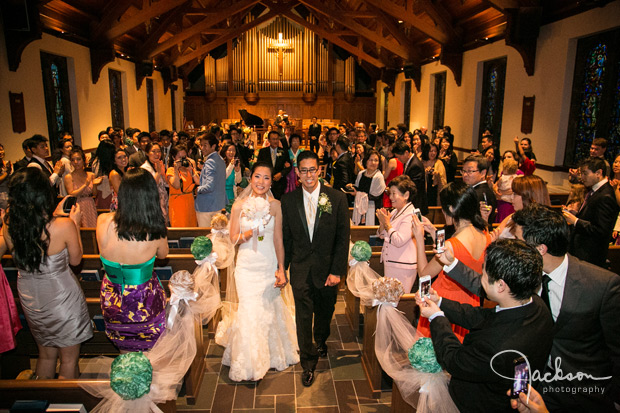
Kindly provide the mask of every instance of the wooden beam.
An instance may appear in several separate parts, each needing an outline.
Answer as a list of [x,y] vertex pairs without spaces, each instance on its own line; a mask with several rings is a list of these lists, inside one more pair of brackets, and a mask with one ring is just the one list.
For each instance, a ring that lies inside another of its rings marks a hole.
[[150,35],[145,40],[140,48],[141,50],[141,56],[146,57],[144,54],[144,51],[154,48],[157,44],[162,35],[166,33],[169,29],[172,24],[174,24],[187,8],[187,5],[176,8],[165,17],[163,21],[160,21],[158,27],[150,33]]
[[136,13],[132,16],[122,21],[117,22],[110,27],[105,33],[105,37],[109,40],[114,40],[129,31],[152,18],[159,16],[171,10],[188,2],[190,0],[169,0],[165,1],[159,1],[155,3],[151,3],[151,6]]
[[505,35],[505,39],[506,45],[514,48],[518,51],[522,58],[524,63],[524,67],[528,76],[534,76],[537,41],[542,18],[543,7],[522,7],[519,9],[514,9],[506,10],[507,20],[507,25]]
[[309,23],[302,18],[290,12],[288,12],[283,15],[302,26],[306,27],[335,45],[337,45],[350,53],[358,57],[379,68],[385,67],[385,64],[380,60],[369,55],[362,50],[358,49],[359,48],[343,40],[317,25]]
[[428,16],[435,21],[435,23],[441,27],[444,32],[448,34],[450,42],[458,44],[462,43],[461,38],[461,34],[456,31],[453,25],[452,17],[450,15],[440,3],[434,3],[429,0],[420,0],[419,2]]
[[389,0],[364,0],[365,2],[374,6],[382,10],[386,13],[398,19],[411,24],[411,26],[425,34],[434,40],[441,44],[446,44],[450,42],[450,36],[442,28],[427,21],[417,16],[411,11],[402,6],[396,4]]
[[202,46],[192,52],[182,56],[176,59],[173,64],[176,66],[181,66],[195,59],[201,58],[215,48],[239,36],[243,33],[257,26],[278,16],[278,12],[272,10],[266,14],[257,18],[249,23],[228,30],[227,33],[220,35],[217,39]]
[[91,43],[104,43],[103,38],[105,33],[131,6],[131,2],[124,0],[110,0],[104,7],[101,12],[102,18],[98,23],[91,25]]
[[223,10],[219,10],[217,15],[209,17],[190,27],[183,30],[171,38],[160,44],[152,50],[147,52],[149,57],[151,58],[165,51],[186,39],[191,37],[196,34],[200,33],[204,30],[209,28],[237,13],[241,13],[248,8],[260,2],[260,0],[243,0]]
[[510,9],[517,9],[520,7],[519,0],[483,0],[483,2],[488,3],[490,6],[503,13],[505,13],[505,10]]
[[414,58],[411,54],[409,49],[393,41],[391,41],[360,24],[351,18],[346,17],[347,12],[334,10],[314,0],[300,0],[301,3],[319,13],[331,18],[362,36],[364,38],[394,53],[408,61]]

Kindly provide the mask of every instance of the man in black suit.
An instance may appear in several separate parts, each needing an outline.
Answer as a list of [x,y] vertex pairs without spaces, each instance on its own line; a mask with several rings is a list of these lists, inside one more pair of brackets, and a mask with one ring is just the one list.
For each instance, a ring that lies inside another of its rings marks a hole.
[[250,161],[253,155],[253,151],[249,148],[243,144],[243,132],[233,126],[229,128],[229,133],[233,143],[235,146],[238,159],[239,158],[242,170],[245,168],[250,168]]
[[354,161],[348,149],[349,145],[348,139],[344,137],[339,137],[336,142],[335,146],[338,156],[333,168],[333,182],[332,187],[337,190],[345,189],[347,184],[352,183],[355,177],[354,174]]
[[264,162],[273,166],[273,180],[271,188],[273,194],[276,199],[280,199],[284,193],[286,186],[286,177],[291,169],[291,162],[287,151],[279,147],[280,139],[280,134],[276,131],[270,131],[268,137],[270,146],[262,149],[258,152],[257,162]]
[[416,186],[417,192],[414,201],[414,206],[420,209],[422,215],[428,214],[427,198],[426,194],[425,175],[425,169],[420,159],[411,153],[410,147],[403,141],[399,140],[393,145],[392,152],[399,161],[404,164],[403,174],[409,176]]
[[[540,290],[541,299],[548,303],[555,323],[552,330],[554,338],[550,357],[545,374],[555,378],[549,382],[539,383],[539,390],[551,412],[615,412],[620,406],[620,308],[620,276],[578,259],[567,253],[569,242],[569,229],[564,217],[534,202],[513,215],[514,235],[536,247],[543,259],[543,286]],[[447,274],[470,291],[476,294],[480,292],[481,277],[452,256],[451,251],[437,256]],[[577,379],[562,379],[570,375],[574,376],[584,374],[604,380]]]
[[613,188],[609,183],[606,174],[606,166],[603,158],[591,157],[583,161],[580,168],[581,174],[581,180],[588,190],[585,200],[576,216],[567,210],[563,211],[564,217],[572,227],[569,252],[576,257],[602,267],[605,267],[609,243],[619,211]]
[[147,132],[140,132],[138,136],[139,150],[129,156],[128,164],[128,168],[138,168],[142,166],[146,160],[146,153],[145,151],[148,144],[151,143],[151,135]]
[[14,172],[16,172],[28,166],[29,162],[30,163],[33,156],[32,152],[28,146],[28,142],[30,138],[26,139],[22,142],[22,149],[25,155],[22,159],[14,163]]
[[[303,386],[310,386],[314,380],[314,373],[319,356],[326,357],[327,353],[326,341],[330,334],[330,325],[337,297],[338,286],[341,278],[347,271],[349,236],[350,231],[347,200],[343,193],[319,183],[319,157],[312,151],[304,151],[299,154],[297,171],[301,181],[301,188],[282,196],[283,230],[283,238],[285,250],[285,268],[289,268],[290,281],[295,301],[297,335],[300,352],[300,361],[303,369],[302,382]],[[316,346],[312,341],[313,336]]]
[[27,140],[27,145],[33,155],[30,161],[30,163],[26,166],[39,168],[49,180],[51,185],[58,195],[59,186],[66,166],[59,160],[53,167],[50,162],[45,159],[49,156],[48,139],[42,135],[36,134]]
[[493,191],[489,186],[486,177],[487,172],[489,165],[487,158],[483,156],[473,155],[465,159],[462,170],[463,180],[466,184],[475,189],[479,202],[484,202],[487,206],[491,208],[491,212],[488,218],[488,223],[490,227],[495,220],[496,197]]
[[312,116],[312,123],[308,129],[308,135],[310,143],[310,149],[316,153],[318,153],[319,146],[319,142],[318,140],[321,133],[321,125],[317,123],[317,118]]
[[[433,292],[430,299],[416,299],[422,316],[429,318],[433,345],[438,362],[451,375],[449,393],[460,412],[512,412],[505,389],[511,388],[514,371],[513,360],[524,354],[529,364],[530,372],[543,370],[551,348],[553,322],[549,310],[536,292],[540,287],[543,263],[540,255],[535,248],[520,240],[500,239],[487,246],[481,283],[488,298],[498,303],[496,308],[475,307],[446,299],[441,299]],[[462,344],[452,330],[450,323],[454,323],[470,330]]]

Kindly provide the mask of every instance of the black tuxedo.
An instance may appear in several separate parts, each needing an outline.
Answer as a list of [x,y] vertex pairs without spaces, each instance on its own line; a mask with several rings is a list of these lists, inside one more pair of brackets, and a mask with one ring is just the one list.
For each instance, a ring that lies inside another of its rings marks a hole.
[[28,159],[25,155],[22,159],[14,163],[14,172],[16,172],[28,166],[28,165],[31,161],[32,157],[31,159]]
[[353,183],[355,178],[354,171],[354,163],[353,159],[348,151],[341,156],[337,159],[334,165],[332,174],[334,178],[334,181],[332,187],[337,190],[344,189],[347,184]]
[[[432,341],[438,362],[451,376],[449,390],[453,400],[461,412],[513,412],[506,391],[512,387],[512,381],[497,375],[513,378],[513,360],[519,357],[518,351],[526,355],[531,367],[530,374],[534,370],[543,371],[552,343],[551,329],[553,324],[551,314],[539,296],[534,296],[531,303],[524,306],[497,312],[495,308],[474,307],[442,298],[441,309],[445,313],[445,317],[436,317],[430,324]],[[454,323],[470,330],[462,344],[453,332],[450,323]],[[492,362],[495,372],[491,367],[491,359],[503,350],[515,350],[498,355]]]
[[[587,373],[594,377],[613,377],[612,379],[594,382],[590,381],[556,381],[543,385],[550,388],[569,387],[602,387],[606,389],[605,394],[590,392],[545,392],[543,396],[548,408],[552,412],[592,411],[603,412],[613,412],[613,402],[620,403],[620,292],[620,277],[606,270],[568,255],[568,266],[563,296],[558,318],[551,331],[554,337],[551,353],[553,367],[556,359],[561,360],[561,368],[563,377],[569,373],[574,375],[580,372]],[[481,288],[480,275],[460,262],[447,274],[452,278],[473,293],[478,294]],[[548,372],[554,375],[554,368]]]
[[289,268],[289,276],[295,299],[296,311],[297,334],[302,368],[311,370],[315,369],[318,359],[318,354],[312,342],[313,335],[316,344],[324,344],[330,333],[330,324],[336,302],[338,286],[327,287],[325,283],[329,275],[344,276],[347,272],[348,248],[350,231],[347,200],[343,193],[320,184],[320,194],[326,194],[330,201],[332,208],[331,212],[321,212],[317,207],[312,242],[310,239],[306,217],[303,189],[299,188],[292,192],[285,194],[282,198],[283,228],[283,238],[285,250],[285,268]]
[[497,205],[496,197],[493,191],[489,186],[486,181],[474,187],[479,202],[486,202],[492,209],[488,219],[488,224],[491,225],[495,222],[496,210],[496,203]]
[[310,150],[314,151],[315,153],[318,152],[319,146],[318,138],[319,138],[322,129],[320,124],[316,123],[318,124],[311,124],[308,129],[308,136],[309,140]]
[[415,207],[420,209],[422,215],[428,215],[428,208],[426,192],[425,170],[424,166],[418,157],[414,154],[408,163],[407,167],[402,174],[409,176],[414,183],[416,187],[417,192],[413,202]]
[[570,245],[569,252],[578,258],[592,263],[599,266],[604,267],[607,255],[610,238],[619,212],[619,208],[615,197],[614,190],[608,182],[603,185],[587,199],[577,215],[578,221],[571,229]]
[[[261,148],[258,154],[257,162],[264,162],[273,165],[273,175],[280,173],[282,177],[277,181],[273,180],[271,188],[273,194],[276,199],[280,199],[286,189],[287,181],[287,175],[291,170],[292,164],[289,158],[288,151],[281,148],[277,148],[277,153],[275,166],[272,162],[271,151],[271,147]],[[287,162],[289,166],[286,166]]]
[[[288,151],[290,148],[290,143],[286,136],[287,135],[282,134],[280,140],[282,147],[285,151]],[[290,140],[290,135],[289,138]]]
[[250,166],[250,161],[253,155],[253,151],[251,149],[244,145],[239,144],[235,144],[236,152],[238,158],[239,158],[241,165],[242,169],[245,168],[249,168]]

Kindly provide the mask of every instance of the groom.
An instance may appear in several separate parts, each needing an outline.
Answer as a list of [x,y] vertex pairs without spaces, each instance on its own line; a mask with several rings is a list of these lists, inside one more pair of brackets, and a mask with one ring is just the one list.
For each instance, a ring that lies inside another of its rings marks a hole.
[[[302,151],[297,158],[297,172],[300,177],[302,187],[284,195],[281,200],[283,219],[283,235],[285,251],[285,269],[290,265],[289,274],[295,301],[296,323],[301,365],[303,369],[302,384],[307,387],[313,383],[315,376],[314,372],[319,356],[323,357],[327,355],[326,341],[330,333],[330,324],[336,302],[338,285],[342,276],[346,274],[350,228],[346,196],[342,193],[319,183],[319,157],[312,151]],[[313,335],[316,346],[312,342]]]

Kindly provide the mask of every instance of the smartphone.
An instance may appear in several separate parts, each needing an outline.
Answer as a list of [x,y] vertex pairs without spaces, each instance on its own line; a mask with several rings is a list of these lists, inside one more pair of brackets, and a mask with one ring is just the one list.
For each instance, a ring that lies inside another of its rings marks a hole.
[[445,249],[445,231],[443,228],[442,230],[438,230],[436,234],[436,249],[439,253],[443,253]]
[[417,209],[414,209],[414,215],[415,213],[417,217],[420,222],[422,222],[422,216],[421,212],[419,208],[415,208]]
[[74,196],[68,196],[63,205],[63,212],[67,214],[69,214],[71,211],[72,207],[76,204],[77,200],[78,199]]
[[514,371],[513,386],[511,394],[511,398],[518,398],[519,393],[527,392],[528,388],[528,384],[530,380],[529,368],[528,367],[527,360],[522,357],[518,357],[520,358],[514,360]]
[[419,280],[419,286],[420,296],[423,298],[430,298],[431,278],[430,274],[422,277]]

